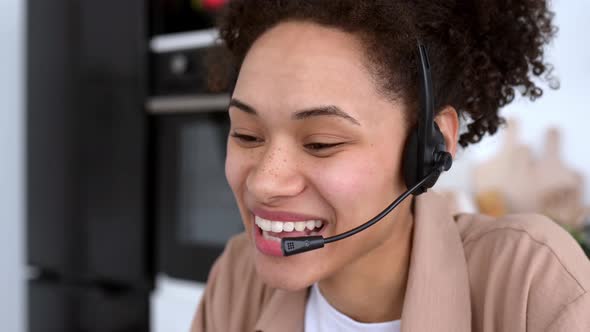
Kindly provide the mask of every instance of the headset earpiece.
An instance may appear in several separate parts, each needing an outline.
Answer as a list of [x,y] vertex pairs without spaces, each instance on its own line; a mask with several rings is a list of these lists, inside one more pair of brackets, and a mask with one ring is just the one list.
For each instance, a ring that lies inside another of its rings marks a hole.
[[[407,140],[404,151],[403,168],[403,172],[404,178],[407,188],[411,188],[416,184],[436,167],[442,167],[445,171],[451,168],[452,162],[452,157],[446,150],[446,146],[443,134],[437,124],[434,122],[434,130],[429,144],[425,144],[425,150],[424,157],[420,158],[419,144],[420,140],[418,128],[412,130]],[[440,174],[439,174],[423,185],[421,189],[415,192],[414,195],[418,195],[425,192],[435,184]]]
[[444,170],[450,169],[452,162],[452,156],[447,152],[444,137],[440,129],[434,120],[434,99],[430,69],[430,63],[424,46],[418,41],[418,48],[420,55],[420,113],[418,117],[418,123],[410,133],[405,144],[403,166],[404,177],[407,188],[411,188],[436,168],[440,169],[440,173],[433,177],[418,190],[414,192],[414,196],[425,192],[435,184],[440,174]]

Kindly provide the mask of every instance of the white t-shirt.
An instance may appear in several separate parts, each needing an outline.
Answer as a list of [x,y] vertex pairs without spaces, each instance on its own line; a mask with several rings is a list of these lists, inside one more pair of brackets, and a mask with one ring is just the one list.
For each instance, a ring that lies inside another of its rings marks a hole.
[[347,332],[356,332],[360,331],[367,332],[400,332],[401,320],[377,323],[364,323],[358,322],[343,314],[330,305],[328,301],[322,295],[316,282],[312,287],[306,306],[305,315],[305,332],[326,332],[330,331]]

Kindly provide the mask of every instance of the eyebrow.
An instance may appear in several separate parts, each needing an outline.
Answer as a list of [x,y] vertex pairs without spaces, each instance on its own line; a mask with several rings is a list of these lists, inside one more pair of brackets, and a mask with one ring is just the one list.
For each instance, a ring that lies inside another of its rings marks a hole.
[[[292,119],[297,120],[302,120],[318,116],[333,116],[342,118],[356,125],[361,125],[358,121],[347,113],[342,110],[338,107],[334,105],[328,105],[324,106],[321,106],[309,108],[292,113]],[[249,114],[258,115],[258,112],[251,106],[235,98],[230,99],[229,107],[233,106]]]

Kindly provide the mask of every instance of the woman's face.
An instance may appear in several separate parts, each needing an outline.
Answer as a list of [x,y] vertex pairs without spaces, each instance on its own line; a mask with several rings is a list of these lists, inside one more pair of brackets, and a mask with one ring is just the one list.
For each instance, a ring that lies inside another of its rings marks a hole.
[[395,255],[386,249],[393,247],[399,227],[392,221],[409,209],[409,200],[378,224],[348,239],[329,244],[321,249],[288,257],[280,256],[279,238],[287,236],[299,236],[317,233],[327,237],[347,231],[375,216],[405,189],[401,171],[401,158],[407,133],[401,104],[395,104],[380,95],[367,69],[361,44],[353,35],[311,23],[289,22],[280,24],[263,34],[254,44],[243,62],[229,111],[231,126],[226,163],[226,176],[235,196],[245,228],[251,240],[258,274],[270,286],[292,290],[300,289],[344,271],[361,267],[365,260]]

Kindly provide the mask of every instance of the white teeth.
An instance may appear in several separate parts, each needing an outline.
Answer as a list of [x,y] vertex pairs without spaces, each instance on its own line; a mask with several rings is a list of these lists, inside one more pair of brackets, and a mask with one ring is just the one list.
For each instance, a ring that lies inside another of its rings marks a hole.
[[284,223],[280,222],[273,221],[272,224],[272,232],[279,233],[283,231],[283,224]]
[[287,221],[289,222],[276,221],[272,221],[264,219],[258,216],[255,216],[255,224],[265,232],[271,232],[271,231],[275,233],[296,231],[300,232],[306,230],[313,230],[317,228],[321,228],[323,226],[323,222],[320,220],[298,221],[296,222]]
[[271,221],[263,219],[257,216],[255,216],[255,224],[259,226],[262,230],[267,231],[271,231],[272,227]]
[[293,231],[295,226],[294,223],[295,222],[285,222],[283,225],[283,231],[288,232],[289,232]]
[[306,222],[295,222],[295,230],[300,232],[305,230],[306,226]]

